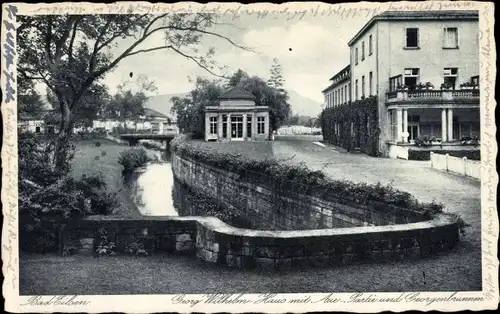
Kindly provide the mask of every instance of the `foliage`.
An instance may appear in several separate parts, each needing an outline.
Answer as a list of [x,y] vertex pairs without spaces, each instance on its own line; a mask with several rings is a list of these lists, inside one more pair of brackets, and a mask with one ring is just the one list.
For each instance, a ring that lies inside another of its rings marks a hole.
[[121,152],[118,158],[118,163],[123,166],[123,170],[124,174],[130,174],[138,168],[143,166],[150,161],[148,157],[147,152],[142,148],[132,148]]
[[[371,156],[380,156],[378,145],[380,131],[378,123],[377,96],[369,96],[371,97],[329,108],[324,109],[320,116],[320,121],[324,139],[330,143],[351,150],[359,146],[362,152]],[[354,134],[350,131],[352,126]],[[355,134],[358,134],[357,139]]]
[[34,117],[41,113],[44,109],[44,104],[43,104],[41,95],[35,90],[33,82],[29,80],[21,80],[21,82],[18,82],[18,114],[25,114],[31,117]]
[[[192,134],[194,138],[203,138],[205,130],[204,110],[206,106],[218,106],[219,102],[218,98],[224,92],[225,88],[220,80],[216,80],[210,81],[206,79],[197,78],[195,87],[188,96],[181,98],[175,96],[172,100],[173,105],[172,112],[176,114],[179,128],[184,133],[188,133]],[[230,79],[226,87],[239,87],[253,94],[256,98],[255,102],[257,106],[270,106],[270,128],[276,130],[287,120],[290,113],[290,105],[288,102],[288,95],[280,93],[277,89],[271,87],[261,78],[254,76],[250,76],[242,70],[238,70]]]
[[219,104],[218,97],[222,94],[223,90],[220,80],[210,81],[206,79],[197,78],[195,88],[190,92],[188,96],[183,98],[175,97],[171,100],[173,104],[171,111],[176,114],[179,129],[184,133],[190,133],[196,138],[204,138],[205,127],[204,110],[206,106],[216,106]]
[[443,204],[427,203],[420,203],[409,193],[398,190],[391,186],[383,186],[379,183],[375,185],[371,185],[364,183],[356,183],[345,180],[333,180],[327,177],[323,172],[310,170],[303,164],[295,165],[287,163],[286,160],[274,159],[255,160],[239,154],[221,153],[213,150],[196,147],[184,136],[178,136],[171,142],[171,150],[184,158],[191,159],[247,177],[251,176],[255,180],[266,180],[276,188],[285,192],[290,190],[299,191],[306,194],[311,194],[324,192],[329,193],[340,199],[357,203],[368,204],[374,202],[378,202],[388,205],[398,206],[430,215],[434,215],[442,210]]
[[106,215],[112,213],[113,210],[119,206],[119,202],[116,194],[108,192],[106,183],[101,172],[97,174],[89,175],[83,175],[78,180],[71,177],[65,178],[64,183],[68,188],[82,192],[90,207],[89,210],[89,214],[94,215]]
[[[68,161],[56,168],[52,158],[55,153],[55,136],[50,134],[38,135],[32,133],[24,132],[19,134],[18,144],[19,174],[20,178],[29,180],[39,185],[44,186],[55,183],[59,179],[68,174],[71,169],[71,163]],[[70,157],[74,155],[75,145],[69,141],[65,143],[66,155]]]
[[431,151],[437,154],[443,154],[441,155],[449,154],[449,156],[457,157],[461,158],[465,157],[470,160],[481,160],[481,153],[479,149],[475,150],[453,150],[439,149],[417,150],[410,148],[408,152],[408,160],[430,160],[430,153]]
[[[20,133],[19,138],[19,198],[20,248],[25,251],[47,252],[57,250],[58,234],[70,219],[82,217],[91,214],[109,214],[117,205],[117,199],[115,195],[107,192],[106,185],[101,176],[83,176],[79,180],[69,176],[70,166],[69,162],[62,168],[54,167],[51,157],[54,153],[54,138],[46,135],[38,136],[28,133]],[[73,154],[74,148],[71,143],[68,148],[68,154]]]
[[273,88],[277,90],[278,92],[282,94],[286,94],[287,93],[285,89],[284,90],[285,81],[282,73],[282,69],[280,64],[279,63],[277,58],[273,58],[273,63],[270,70],[270,77],[267,82],[268,85]]
[[110,241],[107,232],[104,228],[102,228],[98,230],[99,238],[99,244],[97,245],[96,252],[98,256],[111,256],[116,255],[115,248],[116,250],[116,246],[114,242]]
[[125,252],[130,254],[134,254],[138,256],[147,256],[148,254],[142,241],[136,241],[132,243],[131,243],[125,248]]

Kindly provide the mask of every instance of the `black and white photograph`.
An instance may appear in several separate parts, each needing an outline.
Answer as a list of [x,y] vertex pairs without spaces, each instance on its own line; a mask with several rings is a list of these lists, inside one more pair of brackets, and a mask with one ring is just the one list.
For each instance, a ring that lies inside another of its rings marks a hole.
[[391,309],[493,309],[498,307],[498,259],[496,255],[498,232],[494,85],[496,69],[493,30],[493,2],[427,2],[254,4],[197,3],[153,4],[144,2],[32,4],[2,3],[2,115],[4,124],[2,153],[4,221],[2,240],[5,299],[13,312],[119,311],[242,312],[375,311]]

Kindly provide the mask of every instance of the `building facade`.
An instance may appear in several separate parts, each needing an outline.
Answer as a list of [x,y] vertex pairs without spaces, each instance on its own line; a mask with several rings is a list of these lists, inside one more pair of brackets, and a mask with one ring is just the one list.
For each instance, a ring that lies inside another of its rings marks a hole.
[[336,74],[330,79],[331,83],[326,89],[322,91],[324,98],[325,104],[325,108],[329,108],[343,104],[349,102],[351,98],[351,93],[350,70],[350,65],[347,65],[346,67]]
[[205,141],[252,141],[267,140],[269,137],[269,106],[257,106],[255,102],[255,96],[245,90],[238,88],[233,88],[219,97],[219,106],[207,106],[205,109]]
[[480,136],[479,101],[479,15],[477,11],[436,11],[414,12],[388,11],[372,18],[348,43],[350,50],[350,68],[351,100],[355,101],[375,94],[378,99],[378,117],[380,130],[379,149],[384,156],[397,157],[394,152],[400,147],[410,146],[423,138],[431,142],[453,146],[456,141]]

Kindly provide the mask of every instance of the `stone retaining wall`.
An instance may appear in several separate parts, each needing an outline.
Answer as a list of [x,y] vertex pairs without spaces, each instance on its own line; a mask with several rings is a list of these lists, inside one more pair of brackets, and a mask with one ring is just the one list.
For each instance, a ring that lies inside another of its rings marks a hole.
[[430,221],[398,225],[292,231],[265,231],[234,228],[214,217],[142,217],[138,219],[104,216],[92,216],[74,223],[64,231],[63,240],[65,247],[73,246],[77,253],[96,255],[96,248],[99,242],[99,229],[106,229],[110,241],[115,241],[117,254],[123,254],[127,245],[137,240],[144,243],[146,250],[152,254],[160,251],[174,253],[189,254],[209,263],[239,268],[265,268],[272,269],[337,265],[344,265],[364,261],[384,261],[418,257],[447,251],[453,248],[459,240],[459,232],[456,217],[448,215],[439,215]]
[[371,202],[367,204],[356,203],[354,199],[341,198],[326,191],[315,190],[312,194],[299,191],[277,189],[273,187],[272,180],[265,178],[261,175],[249,173],[243,177],[237,174],[184,158],[172,153],[172,167],[175,178],[184,185],[217,201],[247,221],[252,222],[252,229],[271,230],[299,230],[329,228],[351,227],[371,225],[386,225],[401,224],[424,221],[429,218],[421,213],[383,203]]

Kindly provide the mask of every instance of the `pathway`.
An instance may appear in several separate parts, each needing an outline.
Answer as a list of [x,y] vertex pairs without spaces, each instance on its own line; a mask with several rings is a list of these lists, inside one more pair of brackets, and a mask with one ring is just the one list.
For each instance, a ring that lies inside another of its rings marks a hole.
[[327,144],[323,147],[317,144],[318,139],[314,137],[308,138],[277,137],[273,145],[273,155],[279,158],[288,158],[293,157],[289,162],[305,162],[308,167],[314,170],[322,170],[333,179],[344,179],[357,182],[392,184],[396,188],[411,193],[421,201],[428,202],[435,201],[444,203],[446,211],[458,213],[468,223],[472,225],[468,230],[467,240],[476,247],[480,248],[480,212],[481,208],[480,199],[480,183],[475,180],[430,168],[428,161],[414,161],[372,157],[362,154],[348,154],[344,149]]

